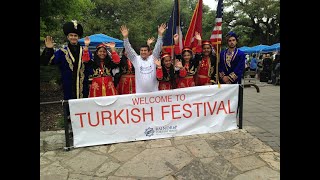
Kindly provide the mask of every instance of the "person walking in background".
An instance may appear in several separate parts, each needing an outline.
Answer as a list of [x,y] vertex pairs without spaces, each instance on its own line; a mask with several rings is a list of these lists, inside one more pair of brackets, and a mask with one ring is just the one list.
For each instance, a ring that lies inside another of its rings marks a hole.
[[[256,54],[254,54],[253,53],[252,58],[250,62],[250,71],[252,71],[257,72],[257,63],[258,63],[256,58]],[[254,78],[254,75],[251,75],[251,78]]]
[[245,67],[245,56],[244,52],[240,50],[236,47],[238,40],[238,36],[233,32],[229,32],[226,37],[227,44],[228,48],[222,51],[221,52],[220,56],[219,71],[219,77],[222,84],[241,84],[242,75],[243,75]]
[[271,83],[271,78],[272,64],[272,60],[269,53],[268,52],[265,56],[265,58],[263,60],[262,64],[263,68],[263,72],[264,72],[267,78],[267,82],[270,83]]
[[153,51],[151,55],[150,54],[150,47],[147,45],[142,45],[140,48],[140,55],[137,54],[132,48],[128,38],[129,33],[129,29],[124,25],[121,26],[120,30],[123,36],[124,42],[124,46],[127,52],[127,55],[129,59],[132,63],[135,68],[136,93],[142,93],[158,91],[158,81],[156,77],[156,64],[154,63],[155,59],[159,58],[163,42],[163,34],[166,29],[166,24],[161,24],[158,28],[158,38]]
[[275,57],[275,58],[272,65],[272,84],[274,84],[275,85],[281,83],[276,81],[278,80],[276,79],[280,79],[280,54],[276,54]]

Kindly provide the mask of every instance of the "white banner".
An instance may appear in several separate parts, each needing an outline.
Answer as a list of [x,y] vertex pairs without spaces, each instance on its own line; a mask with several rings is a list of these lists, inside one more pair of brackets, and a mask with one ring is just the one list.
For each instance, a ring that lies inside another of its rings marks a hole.
[[232,130],[237,128],[236,118],[238,101],[238,94],[239,84],[221,84],[221,89],[216,85],[200,86],[170,90],[166,90],[155,92],[113,96],[78,99],[69,100],[70,114],[74,139],[74,147],[80,147],[123,142],[162,138],[198,134],[211,133]]

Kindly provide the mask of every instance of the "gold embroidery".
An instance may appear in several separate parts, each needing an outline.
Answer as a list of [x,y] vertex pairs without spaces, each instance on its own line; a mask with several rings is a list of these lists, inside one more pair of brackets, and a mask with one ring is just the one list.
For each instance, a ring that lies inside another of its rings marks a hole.
[[91,86],[93,87],[91,87],[93,90],[93,97],[96,97],[96,90],[99,90],[99,86],[97,82],[94,82]]
[[238,78],[236,74],[233,72],[229,74],[229,75],[232,80],[233,83],[237,78]]
[[164,81],[170,81],[170,75],[166,76],[168,77],[163,78]]
[[[75,59],[72,54],[68,46],[67,49],[67,50],[73,62],[75,62]],[[81,47],[80,48],[81,50]]]
[[102,96],[106,96],[106,86],[104,82],[104,78],[103,77],[101,78],[102,84]]
[[116,95],[116,92],[114,90],[114,86],[112,82],[110,80],[108,83],[108,89],[111,89],[112,93],[112,95]]
[[228,71],[228,67],[231,67],[231,60],[232,62],[235,58],[238,52],[238,49],[236,49],[231,53],[227,54],[228,50],[225,51],[224,56],[224,61],[227,72]]
[[133,92],[132,83],[132,79],[130,77],[129,84],[129,93],[132,94]]
[[69,59],[68,51],[62,48],[59,50],[62,50],[65,54],[65,58],[67,61],[69,65],[69,67],[71,70],[72,72],[73,70],[73,64],[70,58]]
[[209,55],[208,60],[208,77],[212,76],[211,75],[211,59]]
[[196,71],[196,68],[193,66],[189,69],[188,74],[188,75],[192,75],[191,76],[195,75]]
[[127,80],[125,79],[127,78],[122,78],[122,92],[124,92],[124,88]]
[[234,82],[233,81],[230,76],[226,76],[229,80],[230,82]]
[[[82,58],[82,47],[80,47],[79,59],[77,72],[76,87],[77,99],[82,98],[83,98],[83,94],[82,92],[83,88],[84,72],[83,74],[84,70],[84,69],[82,71],[81,67],[84,68],[84,63],[83,65]],[[81,70],[81,75],[80,72],[80,68]]]
[[79,83],[80,89],[80,98],[83,98],[83,83],[85,75],[84,74],[84,70],[85,68],[83,62],[81,62],[82,66],[81,64],[80,75],[80,85]]
[[50,65],[51,64],[53,59],[54,59],[55,55],[53,55],[50,59],[48,65]]
[[166,85],[165,84],[161,84],[160,89],[161,90],[166,90]]

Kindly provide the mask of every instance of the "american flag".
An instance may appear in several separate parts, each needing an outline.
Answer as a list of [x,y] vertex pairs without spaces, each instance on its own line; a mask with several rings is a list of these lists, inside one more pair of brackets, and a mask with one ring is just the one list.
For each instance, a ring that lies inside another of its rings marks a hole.
[[223,7],[223,0],[219,0],[218,3],[216,13],[217,13],[216,16],[215,25],[211,35],[210,40],[212,44],[216,51],[217,53],[217,46],[221,47],[222,35],[222,25]]

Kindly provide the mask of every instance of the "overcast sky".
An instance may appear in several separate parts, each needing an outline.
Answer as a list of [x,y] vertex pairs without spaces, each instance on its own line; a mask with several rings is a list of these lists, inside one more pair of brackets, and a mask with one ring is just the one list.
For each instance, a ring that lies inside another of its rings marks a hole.
[[203,4],[206,5],[208,5],[209,6],[211,10],[216,10],[217,6],[217,1],[215,0],[203,0]]

